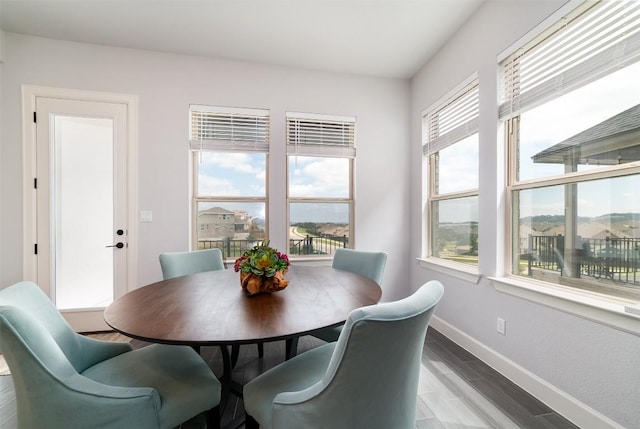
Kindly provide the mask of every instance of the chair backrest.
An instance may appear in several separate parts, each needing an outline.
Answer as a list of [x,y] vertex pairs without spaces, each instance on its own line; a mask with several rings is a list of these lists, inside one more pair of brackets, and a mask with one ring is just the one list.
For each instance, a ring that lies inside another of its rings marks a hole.
[[[21,342],[49,368],[64,368],[65,374],[69,369],[79,372],[85,369],[86,363],[82,351],[82,346],[77,335],[63,317],[46,294],[35,284],[31,282],[21,282],[0,291],[0,352],[7,355],[11,354],[9,343],[9,337],[17,336],[16,340]],[[62,357],[68,364],[60,361]]]
[[164,280],[173,278],[201,272],[220,270],[225,269],[222,253],[219,248],[212,249],[184,252],[175,252],[163,253],[159,255],[159,258]]
[[366,276],[373,280],[379,285],[381,285],[385,268],[387,258],[387,254],[383,252],[375,252],[361,251],[350,249],[339,248],[335,250],[332,265],[333,268],[349,271]]
[[274,427],[294,427],[312,414],[318,416],[322,424],[317,427],[343,428],[394,429],[414,428],[418,384],[423,346],[429,321],[437,304],[443,295],[443,285],[436,281],[430,281],[409,297],[398,301],[360,308],[351,312],[337,342],[327,370],[320,382],[301,392],[280,393],[274,400]]

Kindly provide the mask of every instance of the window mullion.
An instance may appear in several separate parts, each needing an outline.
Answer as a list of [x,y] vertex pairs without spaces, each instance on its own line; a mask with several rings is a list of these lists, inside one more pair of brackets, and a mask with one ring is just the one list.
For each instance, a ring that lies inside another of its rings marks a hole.
[[473,189],[462,192],[455,192],[444,194],[432,195],[430,199],[432,201],[436,201],[449,200],[468,197],[477,196],[479,195],[479,189]]
[[605,167],[595,170],[569,173],[537,179],[519,181],[510,186],[510,190],[518,190],[542,188],[551,186],[571,184],[630,175],[640,174],[640,161],[639,161],[618,166]]

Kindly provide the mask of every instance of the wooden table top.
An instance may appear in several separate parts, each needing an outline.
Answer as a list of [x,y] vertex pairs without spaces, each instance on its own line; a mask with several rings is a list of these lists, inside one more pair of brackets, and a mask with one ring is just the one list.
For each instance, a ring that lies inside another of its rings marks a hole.
[[169,344],[207,345],[227,345],[253,343],[292,338],[323,327],[338,325],[345,321],[350,311],[356,308],[377,303],[381,296],[381,289],[373,280],[361,275],[328,267],[292,266],[285,277],[289,282],[287,288],[276,293],[246,296],[240,285],[239,274],[230,269],[200,273],[157,282],[132,291],[113,302],[105,311],[104,318],[107,324],[120,333],[144,341]]

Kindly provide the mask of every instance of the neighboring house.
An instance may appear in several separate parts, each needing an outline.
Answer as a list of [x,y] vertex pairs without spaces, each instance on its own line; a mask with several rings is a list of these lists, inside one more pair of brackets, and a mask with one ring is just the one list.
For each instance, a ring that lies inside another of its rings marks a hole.
[[[577,235],[584,239],[597,239],[616,238],[629,238],[629,235],[600,222],[580,222],[577,227]],[[536,234],[539,235],[553,236],[560,235],[564,236],[564,225],[559,225],[541,234]]]
[[637,143],[640,138],[640,103],[602,122],[579,133],[536,154],[532,158],[535,163],[541,163],[564,164],[576,171],[578,165],[613,165],[632,162],[640,160],[640,149]]
[[536,235],[540,234],[530,226],[525,224],[520,226],[519,237],[519,243],[520,253],[522,254],[531,253],[531,245],[530,238],[532,235]]
[[235,226],[234,230],[236,234],[248,234],[250,230],[251,223],[251,219],[249,215],[246,211],[234,211],[234,220]]
[[202,211],[198,215],[198,222],[200,230],[200,238],[213,239],[220,240],[226,238],[232,238],[235,236],[236,228],[236,216],[234,212],[218,207],[215,207]]
[[248,212],[244,211],[232,211],[219,207],[215,207],[201,211],[198,215],[198,222],[200,230],[200,239],[218,240],[231,239],[247,239],[253,230],[254,235],[264,229],[263,222],[251,218]]

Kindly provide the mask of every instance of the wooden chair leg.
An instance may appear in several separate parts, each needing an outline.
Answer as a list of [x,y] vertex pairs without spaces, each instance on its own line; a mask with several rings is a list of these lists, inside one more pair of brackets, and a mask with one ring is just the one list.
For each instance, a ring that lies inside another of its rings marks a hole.
[[206,426],[207,429],[221,429],[220,420],[220,407],[216,406],[205,412]]
[[259,429],[259,425],[257,421],[251,416],[247,414],[245,414],[245,429]]

